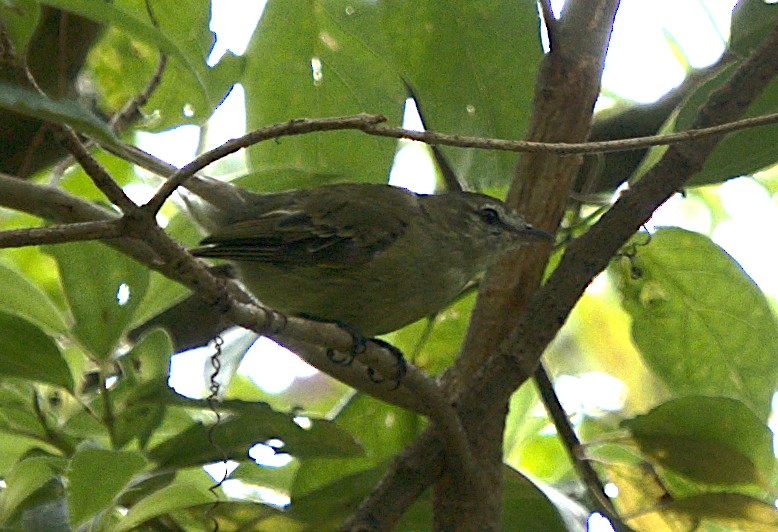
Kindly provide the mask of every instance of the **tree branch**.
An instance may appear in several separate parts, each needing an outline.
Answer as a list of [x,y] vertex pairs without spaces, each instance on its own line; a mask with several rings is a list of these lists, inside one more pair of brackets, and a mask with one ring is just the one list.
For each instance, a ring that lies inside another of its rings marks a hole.
[[[459,403],[457,390],[476,373],[500,340],[508,336],[511,322],[519,312],[505,295],[515,287],[516,271],[525,271],[518,279],[526,299],[539,282],[548,255],[535,249],[529,254],[513,255],[513,262],[504,261],[501,269],[493,269],[484,279],[461,357],[443,380],[465,424],[472,446],[479,449],[478,459],[493,487],[482,499],[480,507],[461,509],[449,504],[447,495],[458,488],[439,463],[426,468],[424,472],[434,476],[427,478],[410,478],[399,475],[404,466],[397,461],[376,490],[344,525],[345,529],[356,530],[370,521],[377,512],[388,523],[394,523],[406,509],[395,503],[397,493],[420,492],[442,472],[435,491],[435,526],[442,529],[498,529],[502,499],[502,435],[507,399],[484,386],[478,389],[491,408],[471,413],[472,406]],[[599,82],[611,27],[618,2],[605,0],[598,2],[568,2],[562,16],[555,24],[555,49],[543,59],[536,88],[535,107],[528,134],[530,141],[579,142],[586,138],[595,100],[599,93]],[[578,157],[561,157],[545,152],[524,158],[515,182],[523,184],[522,193],[512,190],[507,203],[527,216],[532,223],[548,229],[556,229],[567,201],[567,194],[578,164]],[[434,459],[440,451],[439,445],[426,433],[406,456],[419,461],[425,456]],[[385,512],[390,507],[395,513]],[[524,262],[516,261],[519,255]],[[421,479],[421,486],[414,485]]]
[[[119,216],[116,212],[99,206],[71,195],[57,188],[38,184],[5,175],[0,172],[0,206],[28,213],[52,222],[69,224],[95,221],[118,220]],[[160,263],[156,254],[144,243],[130,238],[119,238],[107,243],[139,262],[161,271],[164,267]]]
[[22,247],[36,245],[53,244],[89,240],[107,239],[122,236],[122,226],[118,220],[103,220],[45,227],[38,227],[4,231],[0,231],[0,248]]

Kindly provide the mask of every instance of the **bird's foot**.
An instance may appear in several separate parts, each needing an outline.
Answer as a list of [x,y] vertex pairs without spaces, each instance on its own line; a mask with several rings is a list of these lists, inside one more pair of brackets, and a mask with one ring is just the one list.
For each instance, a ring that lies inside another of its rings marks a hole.
[[329,360],[335,364],[343,366],[347,366],[351,365],[357,355],[364,353],[365,351],[368,339],[364,336],[355,328],[343,322],[336,322],[338,327],[349,333],[352,338],[352,347],[350,351],[342,356],[338,356],[337,352],[331,348],[327,350],[327,356]]
[[[392,388],[394,390],[398,388],[402,379],[407,372],[407,363],[401,350],[389,343],[380,339],[372,338],[371,340],[383,348],[389,351],[395,356],[396,362],[396,370],[393,378],[394,384]],[[368,367],[368,376],[372,382],[378,384],[384,381],[385,377],[383,376],[372,367]]]

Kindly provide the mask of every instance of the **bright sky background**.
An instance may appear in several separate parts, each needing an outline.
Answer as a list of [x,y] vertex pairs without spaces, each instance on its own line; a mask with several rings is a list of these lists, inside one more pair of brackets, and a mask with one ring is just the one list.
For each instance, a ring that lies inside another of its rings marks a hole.
[[[642,102],[654,101],[683,80],[686,66],[700,68],[715,62],[723,50],[729,31],[729,21],[734,0],[655,0],[650,2],[623,1],[619,9],[603,78],[604,89],[610,94]],[[730,180],[721,187],[721,201],[730,218],[714,227],[707,210],[698,200],[678,195],[657,211],[649,227],[660,225],[675,225],[707,234],[739,261],[747,273],[773,298],[778,297],[778,278],[774,246],[765,243],[775,242],[774,231],[778,224],[778,198],[770,196],[762,186],[748,178]],[[212,28],[218,37],[210,62],[215,63],[227,49],[242,55],[264,7],[264,0],[213,0]],[[267,392],[281,392],[297,377],[314,374],[312,368],[268,341],[261,341],[249,351],[240,368]],[[141,141],[144,148],[175,164],[183,165],[193,157],[197,143],[198,128],[188,126],[169,133],[143,137]],[[186,395],[203,396],[204,358],[210,355],[210,350],[198,350],[172,358],[171,385]],[[211,122],[207,145],[212,146],[245,132],[245,120],[234,119],[243,115],[243,87],[236,87]],[[392,183],[403,185],[402,176],[412,172],[417,179],[420,172],[432,172],[432,165],[411,142],[400,150],[392,174]],[[618,386],[604,386],[599,373],[587,390],[576,389],[589,397],[593,389],[619,391]],[[418,118],[408,113],[404,125],[410,129],[420,129]],[[609,404],[613,397],[597,399]],[[557,13],[561,2],[553,1]]]

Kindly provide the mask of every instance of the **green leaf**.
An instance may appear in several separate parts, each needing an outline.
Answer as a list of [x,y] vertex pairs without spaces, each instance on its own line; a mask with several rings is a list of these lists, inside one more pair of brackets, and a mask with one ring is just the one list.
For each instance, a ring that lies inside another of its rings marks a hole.
[[168,486],[175,480],[177,472],[171,472],[159,473],[151,471],[147,474],[141,475],[130,483],[129,487],[122,492],[117,500],[117,504],[129,508],[133,506],[140,500]]
[[[106,425],[89,411],[83,409],[68,417],[62,426],[62,432],[73,439],[80,440],[85,440],[106,446],[110,445],[110,434]],[[90,405],[94,411],[99,412],[102,407],[102,397],[96,397]]]
[[778,6],[762,0],[740,0],[733,11],[731,22],[731,34],[729,48],[744,58],[773,30],[778,22]]
[[546,417],[532,416],[539,402],[539,398],[536,387],[533,382],[528,381],[512,394],[509,406],[509,413],[506,419],[503,440],[503,454],[505,463],[515,468],[522,458],[523,451],[522,447],[530,439],[537,436],[540,431],[549,424]]
[[116,141],[113,133],[99,117],[72,100],[63,100],[55,101],[32,90],[0,80],[0,107],[5,109],[53,123],[65,123],[82,133],[109,143]]
[[125,408],[115,419],[115,441],[117,446],[121,446],[125,445],[133,439],[137,439],[140,448],[145,449],[154,432],[161,424],[164,418],[165,407],[157,405],[141,404],[139,405],[131,405]]
[[[307,0],[269,0],[246,53],[246,67],[242,81],[246,92],[247,126],[250,130],[299,117],[325,117],[365,112],[387,115],[391,124],[399,126],[406,94],[400,78],[387,67],[384,59],[373,52],[332,14],[347,8],[347,2],[313,3]],[[395,151],[396,140],[374,137],[351,131],[339,131],[284,138],[276,142],[265,142],[248,149],[251,170],[257,172],[275,172],[273,183],[266,183],[262,190],[296,187],[296,176],[308,174],[337,175],[341,181],[386,182]]]
[[84,346],[90,350],[92,356],[99,360],[107,360],[113,353],[114,348],[131,320],[134,310],[143,298],[148,284],[149,273],[147,268],[109,247],[97,242],[79,242],[46,247],[47,252],[53,256],[58,264],[63,287],[76,323],[73,331]]
[[337,529],[340,523],[375,486],[383,474],[388,463],[381,462],[377,465],[357,472],[343,471],[343,474],[333,478],[331,482],[326,483],[298,497],[292,497],[291,505],[287,508],[285,513],[291,517],[312,523],[317,523],[320,530]]
[[19,434],[35,438],[41,441],[46,441],[47,434],[41,425],[41,420],[37,415],[35,402],[40,398],[36,396],[35,386],[32,381],[4,379],[3,386],[0,387],[0,428],[5,433]]
[[704,395],[729,397],[741,400],[763,419],[767,419],[778,376],[778,366],[775,362],[775,354],[778,350],[778,324],[764,295],[733,259],[705,236],[676,228],[662,228],[649,238],[644,234],[637,235],[629,247],[636,253],[632,259],[624,257],[611,265],[610,272],[616,279],[623,297],[623,305],[632,318],[632,337],[648,367],[669,386],[675,396]]
[[748,483],[765,486],[774,469],[771,431],[750,409],[740,402],[732,399],[694,396],[669,401],[653,409],[648,413],[623,422],[623,426],[629,429],[643,452],[664,466],[699,481],[714,484],[739,484]]
[[[501,521],[503,531],[552,531],[579,530],[587,518],[590,512],[578,503],[557,491],[549,488],[547,495],[523,475],[510,467],[504,466],[503,509]],[[403,516],[397,528],[401,530],[428,530],[433,520],[431,498],[428,491]],[[551,500],[548,494],[554,496]]]
[[[662,505],[661,510],[665,512],[690,516],[697,522],[702,519],[715,521],[727,525],[726,530],[747,530],[751,532],[774,532],[778,527],[778,511],[774,506],[744,494],[732,493],[707,493],[670,502]],[[711,530],[708,528],[698,528],[702,530]]]
[[356,437],[364,450],[359,456],[345,457],[341,459],[310,459],[302,460],[291,491],[293,501],[327,484],[335,482],[349,474],[369,470],[379,465],[383,467],[384,462],[399,452],[417,436],[424,426],[424,422],[421,417],[398,407],[392,406],[365,395],[356,395],[338,415],[335,421],[340,430],[347,431]]
[[230,474],[229,479],[239,480],[246,485],[250,485],[257,486],[272,490],[277,493],[289,493],[294,477],[294,475],[297,470],[297,463],[293,461],[283,467],[267,466],[252,460],[245,460],[240,462],[237,468]]
[[[38,439],[9,432],[2,430],[0,438],[0,478],[7,479],[10,472],[19,460],[27,454],[44,447]],[[3,405],[3,410],[6,410],[6,405]],[[57,452],[52,447],[51,452]]]
[[47,296],[25,277],[17,272],[0,264],[0,308],[26,319],[38,325],[58,333],[65,333],[68,329],[64,315]]
[[71,524],[77,526],[110,506],[114,499],[133,477],[145,467],[146,461],[142,454],[132,451],[117,451],[87,448],[79,450],[71,459],[68,471],[68,502],[70,511],[69,516]]
[[[515,139],[521,139],[527,129],[538,66],[542,56],[537,5],[530,1],[483,0],[478,2],[420,2],[412,0],[385,2],[343,0],[327,3],[327,12],[347,32],[366,44],[374,54],[376,63],[387,62],[398,76],[412,88],[427,128],[446,133]],[[508,184],[518,158],[515,154],[490,150],[468,150],[442,146],[442,151],[459,177],[478,188]]]
[[34,33],[40,18],[40,8],[39,3],[35,0],[5,0],[0,3],[0,19],[17,56],[24,57],[29,42]]
[[169,373],[170,360],[173,353],[173,346],[169,336],[163,330],[155,330],[146,336],[137,344],[121,359],[124,364],[132,367],[124,370],[131,373],[134,384],[156,381],[167,380]]
[[0,523],[4,522],[15,513],[21,504],[36,491],[58,475],[61,470],[62,460],[48,457],[31,457],[18,463],[4,480],[6,485],[0,496]]
[[[185,48],[182,44],[171,39],[166,33],[155,27],[148,21],[141,18],[141,6],[137,5],[136,9],[128,8],[124,9],[116,3],[110,3],[92,0],[42,0],[41,3],[83,16],[83,17],[108,26],[114,25],[142,41],[150,44],[182,62],[194,74],[203,68],[198,63],[196,51],[202,57],[202,47],[192,43],[192,48]],[[154,11],[174,9],[177,5],[179,15],[185,16],[187,12],[192,13],[193,9],[181,10],[179,3],[161,0],[157,0],[154,4]],[[195,79],[205,91],[201,78],[196,75]]]
[[263,504],[256,504],[260,501],[248,500],[240,500],[238,501],[224,501],[215,506],[211,503],[204,507],[188,507],[176,513],[177,521],[185,523],[189,526],[188,530],[204,530],[215,527],[218,522],[219,530],[241,531],[246,529],[246,523],[250,523],[254,530],[281,531],[289,532],[296,530],[277,508]]
[[74,386],[73,380],[68,367],[55,342],[36,326],[24,319],[0,311],[0,338],[4,339],[0,345],[0,374],[10,377],[17,377],[51,384],[72,390]]
[[216,495],[208,490],[215,482],[202,470],[192,471],[180,472],[176,475],[176,479],[169,485],[153,493],[137,502],[119,523],[114,530],[120,532],[132,530],[151,518],[157,517],[179,509],[202,505],[212,505],[217,499]]
[[[778,23],[778,7],[766,4],[763,0],[741,0],[733,11],[729,49],[735,53],[721,65],[715,76],[700,84],[673,112],[658,133],[662,134],[688,130],[696,118],[700,107],[708,98],[711,93],[724,85],[748,55]],[[718,183],[734,177],[749,175],[775,163],[778,159],[771,148],[778,140],[778,125],[773,124],[744,130],[726,135],[716,146],[710,156],[706,158],[702,169],[689,180],[690,185],[701,185]],[[778,82],[774,79],[745,111],[742,118],[754,117],[778,111]],[[650,149],[647,155],[630,181],[635,181],[659,160],[666,150],[667,146],[658,146]]]
[[[180,2],[155,1],[152,7],[160,27],[158,31],[184,55],[173,55],[168,62],[160,83],[145,106],[148,115],[154,117],[138,124],[141,128],[156,131],[165,130],[185,123],[202,124],[221,102],[242,73],[243,59],[228,53],[213,67],[208,67],[207,62],[215,37],[208,27],[210,16],[210,2],[189,3],[186,10],[180,10]],[[159,59],[158,50],[163,49],[163,42],[143,40],[133,30],[119,23],[106,31],[99,43],[91,50],[87,63],[89,75],[100,88],[100,102],[104,108],[117,110],[145,89],[157,70]],[[115,3],[118,9],[125,11],[138,19],[146,19],[145,8],[142,3],[123,1]]]
[[[201,71],[198,75],[204,85],[204,89],[182,91],[181,87],[199,88],[193,79],[195,75],[174,60],[166,71],[161,84],[152,96],[146,106],[147,111],[155,114],[148,120],[137,125],[141,128],[150,131],[163,131],[185,124],[201,125],[210,118],[214,111],[226,98],[234,85],[241,77],[245,62],[244,58],[227,52],[214,67],[209,67],[203,62]],[[130,64],[125,67],[137,77],[136,65]],[[207,1],[195,5],[208,6]],[[150,77],[144,77],[145,84]],[[114,81],[121,78],[113,77]],[[207,24],[201,27],[207,28]]]
[[[162,468],[177,468],[211,463],[223,460],[222,450],[232,459],[243,460],[250,446],[273,439],[280,439],[284,445],[278,451],[297,456],[320,457],[331,457],[353,456],[360,453],[361,449],[348,434],[333,423],[323,420],[312,420],[312,426],[307,430],[302,428],[293,421],[293,416],[274,411],[266,404],[231,400],[218,403],[217,409],[223,417],[221,421],[213,428],[209,437],[209,427],[197,423],[151,449],[149,456]],[[146,400],[161,400],[166,404],[209,410],[206,402],[185,399],[171,391],[159,393]]]
[[154,432],[162,423],[166,409],[166,405],[141,400],[148,392],[159,388],[159,383],[166,383],[169,376],[169,363],[173,350],[171,340],[164,331],[156,330],[149,334],[121,359],[124,375],[112,392],[112,398],[119,396],[121,401],[114,425],[116,445],[120,447],[136,438],[141,449],[145,449]]
[[11,407],[4,405],[0,415],[0,424],[4,437],[9,433],[12,435],[19,435],[31,437],[36,439],[40,442],[46,441],[46,435],[44,430],[40,425],[40,420],[36,417],[35,413],[32,409],[26,410],[17,406]]
[[[461,296],[435,317],[432,329],[427,338],[423,338],[429,324],[428,319],[422,319],[387,336],[389,342],[399,348],[416,365],[429,374],[436,375],[441,373],[453,363],[460,351],[461,345],[468,328],[475,299],[475,292]],[[424,343],[420,345],[420,339],[424,339]]]
[[[538,433],[527,438],[518,450],[514,450],[514,464],[523,471],[542,482],[557,484],[573,477],[573,467],[566,453],[564,445],[556,434]],[[541,424],[540,420],[533,420],[529,427],[538,428],[545,428],[548,423],[547,419]]]
[[[505,530],[572,530],[573,526],[565,526],[577,521],[579,525],[588,517],[589,512],[583,506],[559,492],[550,488],[545,493],[526,477],[514,469],[505,466],[503,469],[505,478],[502,522]],[[562,516],[567,517],[564,521]],[[553,495],[552,499],[549,494]]]
[[[154,433],[161,424],[165,416],[166,406],[149,402],[136,403],[128,401],[117,416],[114,425],[115,434],[114,439],[116,445],[120,447],[137,438],[140,448],[145,449]],[[127,386],[131,387],[130,398],[132,398],[132,392],[140,388],[139,383],[135,382]]]

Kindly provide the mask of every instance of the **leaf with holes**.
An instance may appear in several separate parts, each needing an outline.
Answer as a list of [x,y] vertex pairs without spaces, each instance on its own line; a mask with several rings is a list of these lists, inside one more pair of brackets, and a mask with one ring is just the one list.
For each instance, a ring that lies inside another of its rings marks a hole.
[[149,273],[148,269],[112,248],[96,242],[78,242],[45,247],[46,251],[56,259],[59,268],[62,286],[75,320],[74,334],[96,359],[105,360],[111,356],[114,348],[130,322],[135,309],[143,298],[148,285]]
[[660,228],[650,239],[644,234],[637,235],[629,246],[635,253],[631,259],[624,257],[614,262],[609,270],[615,277],[623,298],[623,305],[632,318],[632,336],[647,366],[668,385],[675,396],[694,395],[724,396],[741,400],[762,419],[766,419],[770,411],[772,397],[778,380],[778,366],[775,362],[775,355],[778,351],[778,324],[763,293],[734,260],[708,238],[699,234],[676,228]]

